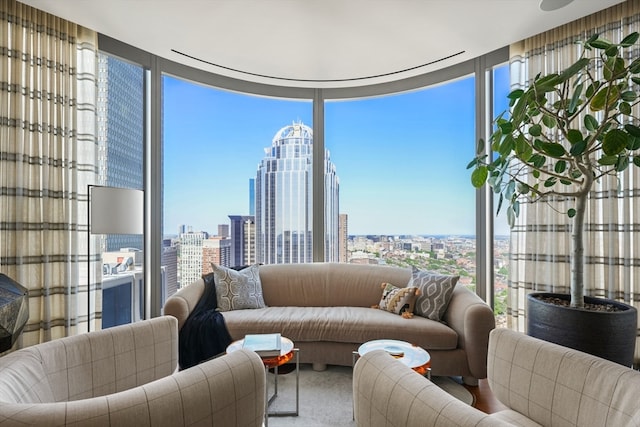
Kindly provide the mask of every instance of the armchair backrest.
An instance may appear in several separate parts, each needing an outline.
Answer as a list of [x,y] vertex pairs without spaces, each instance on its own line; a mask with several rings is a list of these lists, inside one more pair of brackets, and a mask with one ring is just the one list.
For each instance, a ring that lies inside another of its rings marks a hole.
[[640,391],[640,373],[630,368],[582,352],[544,341],[507,329],[495,329],[490,333],[488,359],[488,382],[495,396],[505,405],[542,425],[571,425],[584,427],[617,426],[640,425],[640,407],[637,402]]
[[63,338],[21,349],[0,359],[0,402],[25,403],[62,402],[101,396],[130,389],[170,375],[177,370],[178,343],[177,320],[171,316],[164,316],[153,319]]

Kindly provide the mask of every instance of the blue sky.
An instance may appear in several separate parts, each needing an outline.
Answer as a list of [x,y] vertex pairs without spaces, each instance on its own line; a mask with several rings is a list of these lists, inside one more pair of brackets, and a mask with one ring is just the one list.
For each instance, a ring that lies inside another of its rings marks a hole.
[[[325,141],[340,180],[340,212],[349,215],[349,234],[475,234],[475,191],[471,185],[466,165],[473,158],[474,130],[474,82],[472,77],[421,90],[397,95],[351,101],[332,101],[325,104]],[[297,120],[312,127],[312,105],[310,101],[282,100],[232,93],[172,78],[164,77],[164,234],[175,234],[180,224],[191,225],[195,231],[203,230],[216,234],[218,224],[228,223],[228,215],[249,214],[248,180],[255,177],[257,167],[277,130]],[[495,109],[502,112],[507,91],[505,87],[498,96],[502,103]],[[505,234],[504,218],[498,218],[497,233]],[[506,82],[508,77],[505,69],[500,78]]]

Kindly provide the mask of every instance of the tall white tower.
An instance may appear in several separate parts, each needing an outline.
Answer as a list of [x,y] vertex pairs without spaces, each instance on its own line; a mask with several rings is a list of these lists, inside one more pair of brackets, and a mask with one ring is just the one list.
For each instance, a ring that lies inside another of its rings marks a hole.
[[[300,263],[312,262],[312,226],[313,222],[312,189],[312,163],[313,137],[311,128],[299,122],[281,128],[273,138],[271,147],[265,148],[265,156],[258,168],[255,187],[256,195],[256,241],[257,261],[267,264]],[[329,152],[326,150],[324,163],[325,175],[325,261],[338,261],[338,201],[339,185],[334,166],[330,159]]]

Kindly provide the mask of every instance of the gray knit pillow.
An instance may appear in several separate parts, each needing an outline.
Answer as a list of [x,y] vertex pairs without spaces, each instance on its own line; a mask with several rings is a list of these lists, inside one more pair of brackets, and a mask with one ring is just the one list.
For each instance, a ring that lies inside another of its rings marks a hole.
[[409,280],[408,287],[417,287],[420,292],[416,300],[414,310],[414,314],[434,320],[440,321],[448,306],[459,276],[449,276],[427,271],[423,271],[415,269],[412,273],[412,278]]
[[217,297],[218,311],[226,311],[242,309],[249,309],[262,308],[266,306],[263,297],[258,264],[252,265],[239,271],[221,266],[212,263]]

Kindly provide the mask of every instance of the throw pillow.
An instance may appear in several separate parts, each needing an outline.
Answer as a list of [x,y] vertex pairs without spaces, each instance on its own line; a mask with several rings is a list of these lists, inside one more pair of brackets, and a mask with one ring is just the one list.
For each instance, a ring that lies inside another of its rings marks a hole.
[[420,294],[416,300],[414,314],[434,320],[440,321],[447,308],[458,280],[460,276],[451,276],[425,271],[414,269],[410,280],[408,286],[416,287],[420,290]]
[[218,310],[225,311],[244,309],[262,308],[266,306],[263,297],[258,264],[252,265],[239,271],[212,263],[216,289]]
[[390,312],[401,315],[406,318],[409,318],[413,316],[414,306],[416,297],[419,292],[416,287],[409,287],[401,288],[389,283],[383,283],[382,286],[383,292],[378,308]]

